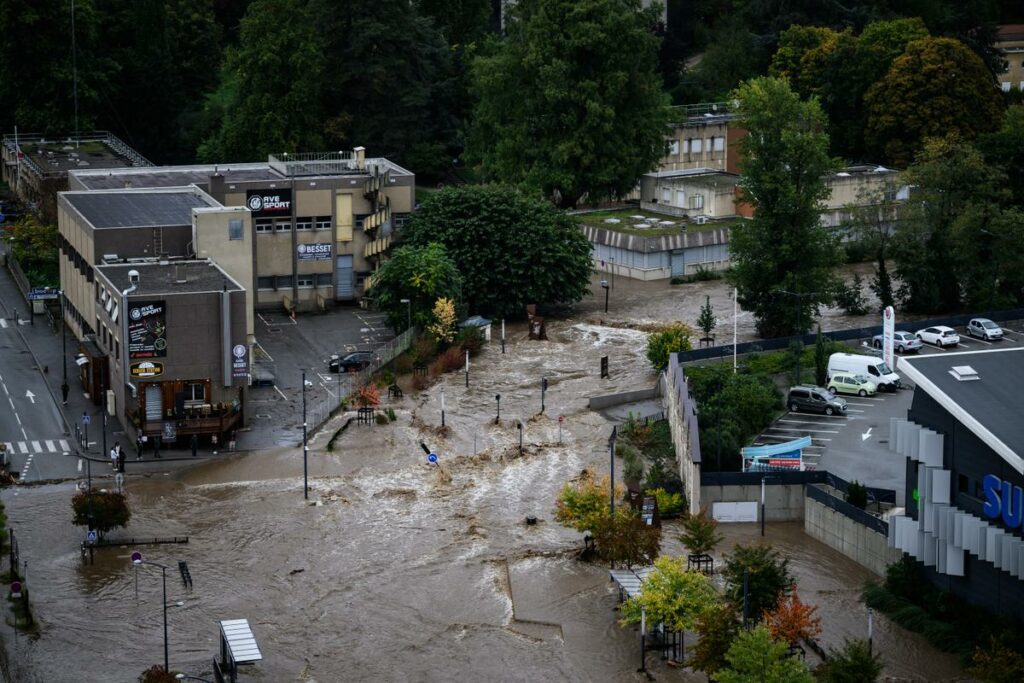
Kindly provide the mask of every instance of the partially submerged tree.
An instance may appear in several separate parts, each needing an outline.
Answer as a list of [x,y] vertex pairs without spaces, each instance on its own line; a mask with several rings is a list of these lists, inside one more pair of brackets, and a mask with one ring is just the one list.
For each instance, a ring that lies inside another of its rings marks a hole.
[[72,498],[73,518],[73,524],[95,530],[102,536],[112,529],[127,526],[131,518],[131,514],[125,494],[111,491],[92,490],[79,492]]
[[681,322],[676,322],[670,324],[661,331],[653,332],[648,335],[646,356],[654,369],[660,372],[668,366],[670,354],[691,350],[690,337],[692,332],[688,326]]
[[794,583],[788,567],[788,560],[770,545],[740,546],[735,547],[732,553],[727,556],[724,572],[726,587],[725,593],[738,610],[742,607],[744,600],[744,574],[747,574],[747,597],[748,617],[756,619],[766,612],[775,609],[781,599]]
[[695,629],[700,637],[698,643],[692,650],[692,656],[688,663],[695,669],[700,670],[711,676],[727,665],[726,656],[733,642],[740,631],[740,624],[736,617],[736,613],[732,606],[727,604],[720,604],[705,611],[698,617]]
[[646,524],[635,510],[628,505],[617,506],[614,517],[610,515],[598,518],[593,532],[593,536],[598,556],[602,560],[624,564],[628,567],[638,565],[650,565],[657,557],[660,551],[662,531],[659,527]]
[[[866,642],[861,640],[847,640],[841,650],[831,652],[829,659],[815,671],[819,683],[875,683],[882,672],[883,666],[878,655],[871,652]],[[1003,678],[988,678],[974,671],[970,672],[986,683],[1016,683],[1024,678],[1024,661],[1019,654],[1015,653],[1020,663],[1016,670],[1009,672],[1011,677]],[[994,670],[1001,672],[1007,672],[1007,660],[1001,653]]]
[[767,611],[764,615],[764,622],[773,638],[791,645],[796,645],[802,640],[815,638],[821,631],[821,619],[815,613],[818,607],[811,605],[807,605],[800,599],[795,585],[793,585],[788,596],[782,598],[774,609]]
[[687,571],[684,559],[663,556],[654,561],[655,568],[642,583],[639,595],[626,601],[622,606],[622,624],[638,623],[641,619],[641,609],[645,612],[647,620],[651,623],[663,623],[667,628],[679,632],[695,629],[701,614],[715,606],[718,598],[717,592],[707,577],[699,572]]
[[[383,262],[375,274],[370,294],[373,298],[378,309],[387,313],[389,322],[394,330],[403,330],[410,322],[422,328],[432,322],[432,308],[439,298],[459,300],[462,289],[462,276],[442,244],[430,243],[420,246],[402,246],[394,249],[389,258]],[[409,303],[402,303],[403,298]]]
[[684,531],[677,537],[689,551],[691,555],[703,555],[709,553],[723,540],[723,536],[717,532],[718,522],[707,514],[706,508],[702,508],[698,514],[691,514],[684,519],[682,524]]
[[698,327],[703,333],[702,341],[709,343],[713,340],[711,336],[717,325],[717,319],[714,314],[713,309],[710,303],[710,297],[706,295],[706,300],[701,308],[697,323]]
[[726,656],[729,667],[716,672],[716,680],[720,683],[813,683],[814,679],[803,660],[790,655],[788,644],[773,639],[767,628],[759,626],[751,630],[740,633],[731,646]]

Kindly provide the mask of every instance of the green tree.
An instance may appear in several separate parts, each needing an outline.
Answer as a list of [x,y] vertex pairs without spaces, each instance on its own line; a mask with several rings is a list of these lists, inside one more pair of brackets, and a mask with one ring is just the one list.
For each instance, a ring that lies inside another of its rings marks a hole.
[[698,514],[691,514],[682,521],[683,533],[677,536],[678,540],[682,542],[691,555],[701,555],[710,553],[724,538],[717,531],[718,522],[707,514],[707,510],[702,508]]
[[731,92],[743,81],[763,73],[767,65],[769,54],[764,41],[745,26],[741,18],[725,14],[725,20],[712,30],[707,47],[700,60],[683,78],[683,82],[676,89],[676,97],[683,101],[694,102],[720,101],[729,97]]
[[1007,108],[999,131],[981,136],[978,143],[988,162],[1000,168],[1007,173],[1007,185],[1011,193],[1011,200],[1016,206],[1024,207],[1024,174],[1014,170],[1024,168],[1024,104],[1018,104]]
[[598,557],[605,561],[623,563],[628,567],[638,565],[650,565],[660,553],[661,528],[645,523],[640,517],[637,511],[626,505],[616,507],[614,518],[609,514],[598,518],[592,531]]
[[739,103],[739,121],[749,132],[740,143],[743,152],[741,198],[755,209],[754,219],[733,225],[730,241],[732,268],[730,278],[737,287],[741,305],[755,314],[760,337],[775,337],[805,331],[819,305],[827,301],[833,288],[832,268],[840,260],[835,238],[820,223],[821,202],[829,194],[823,178],[834,166],[827,153],[828,138],[824,130],[824,116],[816,100],[802,102],[783,79],[758,77],[742,85],[734,94]]
[[463,301],[470,311],[499,316],[522,315],[527,304],[571,303],[579,300],[587,293],[592,267],[590,244],[569,216],[542,200],[508,187],[478,186],[447,187],[427,198],[405,229],[404,238],[411,245],[443,244],[449,256],[458,266],[463,282]]
[[4,237],[9,243],[13,254],[32,286],[43,286],[60,287],[60,279],[57,246],[58,226],[43,222],[33,214],[26,214],[4,229]]
[[[842,649],[830,653],[830,658],[816,670],[816,678],[821,683],[875,683],[882,672],[883,666],[877,654],[871,654],[866,642],[861,640],[847,640]],[[1005,679],[1006,683],[1013,681],[1019,681],[1024,675],[1024,667],[1021,667],[1016,677]],[[988,679],[981,679],[988,683]]]
[[[330,67],[330,75],[323,80],[324,139],[330,149],[346,149],[360,144],[375,156],[383,156],[407,166],[426,179],[440,178],[451,166],[451,159],[459,152],[458,139],[461,123],[456,112],[454,76],[451,53],[438,26],[421,14],[416,4],[405,0],[346,0],[342,12],[335,0],[308,0],[315,26],[326,49],[320,58]],[[471,3],[462,1],[468,27],[473,24]],[[452,25],[443,28],[452,32]]]
[[905,216],[905,202],[895,200],[899,188],[892,182],[878,192],[861,194],[858,205],[850,207],[849,218],[843,225],[843,229],[873,255],[874,265],[874,273],[869,284],[870,288],[879,299],[880,309],[895,304],[893,281],[889,270],[890,246],[892,236]]
[[668,366],[670,354],[690,350],[691,346],[690,341],[691,329],[682,322],[675,322],[660,331],[648,334],[646,355],[653,368],[660,372]]
[[803,660],[789,655],[788,644],[774,640],[766,628],[761,625],[751,630],[740,633],[731,646],[726,656],[729,667],[716,672],[716,680],[720,683],[813,683],[814,680]]
[[[987,648],[977,647],[972,656],[968,673],[984,683],[1016,683],[1024,679],[1024,657],[1019,650],[1014,649],[992,637]],[[846,683],[848,679],[844,679],[835,683]]]
[[[901,282],[898,293],[907,311],[924,313],[957,310],[962,300],[961,275],[967,265],[988,269],[1002,258],[1014,259],[1014,253],[997,254],[994,248],[1002,237],[994,233],[1002,192],[1003,178],[999,171],[986,164],[980,153],[957,136],[928,140],[916,163],[905,172],[905,183],[918,188],[907,208],[907,218],[892,239],[892,254],[897,263],[896,272]],[[991,279],[979,274],[976,279],[983,283]],[[971,299],[979,299],[978,293],[972,286]]]
[[726,557],[724,573],[727,597],[738,609],[742,608],[744,592],[744,571],[748,577],[747,605],[749,618],[757,619],[766,612],[774,609],[793,584],[787,559],[769,545],[744,546],[740,545],[735,547],[732,553]]
[[702,331],[703,335],[702,341],[710,342],[712,333],[717,325],[717,321],[712,308],[709,295],[706,295],[706,300],[701,309],[697,322],[698,328]]
[[634,188],[640,176],[650,170],[663,155],[669,112],[657,68],[658,41],[651,29],[657,15],[649,9],[641,10],[639,0],[522,0],[508,9],[507,37],[473,64],[473,89],[478,99],[469,138],[471,156],[480,162],[486,178],[537,189],[563,207],[574,207],[585,196],[591,201],[624,196]]
[[101,536],[115,528],[127,526],[131,518],[131,514],[125,494],[115,492],[95,490],[90,492],[84,491],[78,493],[72,498],[73,524],[77,526],[83,526],[98,531]]
[[998,127],[1002,112],[1002,103],[991,74],[979,57],[956,39],[928,37],[911,42],[902,56],[895,60],[884,78],[872,85],[865,95],[867,122],[865,135],[868,146],[883,160],[899,166],[907,166],[928,137],[949,135],[955,133],[969,140]]
[[692,650],[692,655],[688,662],[695,669],[712,676],[727,665],[726,656],[740,629],[735,610],[730,605],[720,604],[701,613],[697,620],[695,629],[701,638]]
[[[431,243],[424,246],[400,246],[393,251],[389,259],[384,262],[376,273],[371,290],[377,309],[387,313],[390,325],[397,331],[405,328],[410,317],[414,325],[424,327],[432,322],[432,311],[436,301],[442,298],[457,300],[461,297],[462,279],[458,270],[442,245],[437,243]],[[407,299],[409,303],[402,303],[402,299]]]
[[222,115],[214,131],[199,147],[198,156],[208,162],[248,161],[263,159],[269,154],[324,149],[321,120],[325,117],[322,102],[322,86],[327,81],[324,55],[326,45],[321,34],[310,29],[317,23],[308,0],[253,0],[242,21],[238,47],[228,51],[218,91],[207,100],[207,118]]
[[706,576],[699,572],[687,571],[685,559],[663,556],[654,561],[654,569],[642,583],[639,595],[626,601],[621,607],[621,623],[626,624],[640,623],[642,609],[645,613],[649,623],[663,623],[667,628],[679,632],[696,629],[699,615],[716,605],[718,597],[717,591]]
[[822,334],[820,324],[817,329],[814,355],[815,367],[815,381],[817,386],[825,387],[827,381],[827,372],[828,360],[830,355],[828,345],[826,339]]
[[[585,470],[576,481],[565,483],[556,502],[556,520],[563,525],[581,532],[589,531],[593,532],[603,520],[610,517],[610,479],[606,476],[598,481],[591,470]],[[625,491],[620,486],[616,486],[616,498],[621,498]]]

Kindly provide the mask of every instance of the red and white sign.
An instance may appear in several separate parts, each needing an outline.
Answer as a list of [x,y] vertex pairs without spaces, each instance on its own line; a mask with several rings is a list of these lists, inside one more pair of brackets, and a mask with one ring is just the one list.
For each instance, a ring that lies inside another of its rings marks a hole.
[[883,330],[882,334],[883,340],[883,359],[891,371],[895,369],[894,346],[894,335],[895,319],[894,308],[888,305],[883,311]]

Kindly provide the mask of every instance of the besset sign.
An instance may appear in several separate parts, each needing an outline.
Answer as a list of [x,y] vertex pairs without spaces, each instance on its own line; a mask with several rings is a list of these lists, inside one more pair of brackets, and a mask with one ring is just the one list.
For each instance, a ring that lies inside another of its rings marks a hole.
[[991,519],[1002,519],[1004,525],[1011,530],[1020,527],[1024,521],[1024,490],[1018,486],[1013,486],[1011,482],[1004,481],[995,475],[989,474],[983,478],[983,490],[986,502],[983,507],[984,514]]

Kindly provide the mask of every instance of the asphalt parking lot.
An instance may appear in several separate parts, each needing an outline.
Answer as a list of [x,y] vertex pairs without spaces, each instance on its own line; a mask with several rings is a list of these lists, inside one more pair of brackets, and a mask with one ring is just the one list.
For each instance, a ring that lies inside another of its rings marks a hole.
[[393,332],[387,323],[385,314],[356,308],[338,308],[322,314],[299,314],[294,320],[279,312],[262,312],[256,314],[256,361],[273,380],[272,386],[252,386],[249,391],[250,430],[238,435],[238,448],[243,449],[259,448],[271,445],[293,445],[301,440],[302,370],[306,370],[307,421],[311,426],[338,404],[339,394],[348,392],[346,374],[329,374],[327,364],[332,354],[342,354],[359,350],[374,350],[394,337]]
[[[905,460],[888,449],[890,417],[906,417],[913,395],[913,387],[904,382],[903,388],[895,393],[880,392],[872,397],[844,396],[848,405],[847,414],[830,416],[804,412],[786,412],[755,439],[754,446],[786,442],[804,436],[810,436],[813,444],[803,451],[804,463],[808,469],[826,470],[849,481],[855,480],[868,485],[896,490],[897,505],[904,505]],[[960,345],[943,348],[925,344],[919,353],[926,355],[995,349],[1024,344],[1024,322],[1012,321],[1003,325],[1004,337],[1001,341],[987,341],[968,337],[963,326],[955,328],[962,339]],[[896,328],[913,333],[919,329],[910,323]],[[899,372],[899,360],[894,368]]]

